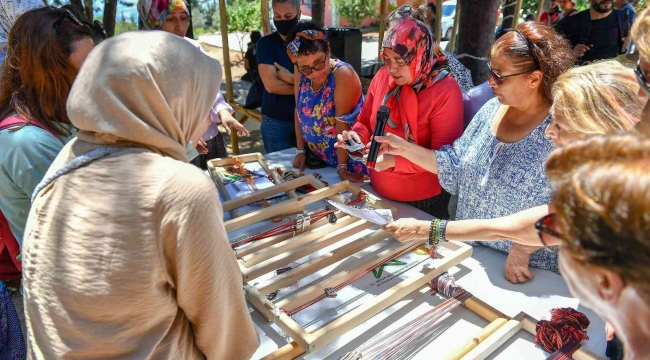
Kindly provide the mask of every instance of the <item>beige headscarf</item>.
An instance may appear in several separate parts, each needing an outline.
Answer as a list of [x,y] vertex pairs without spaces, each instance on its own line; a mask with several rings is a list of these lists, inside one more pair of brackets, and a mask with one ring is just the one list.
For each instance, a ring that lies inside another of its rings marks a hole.
[[135,146],[145,147],[165,156],[187,162],[186,146],[202,122],[206,120],[218,91],[222,76],[221,66],[217,61],[204,54],[186,40],[173,34],[161,31],[141,31],[124,33],[103,42],[93,50],[84,63],[72,87],[67,104],[68,115],[73,125],[79,129],[78,138],[83,141],[102,145]]

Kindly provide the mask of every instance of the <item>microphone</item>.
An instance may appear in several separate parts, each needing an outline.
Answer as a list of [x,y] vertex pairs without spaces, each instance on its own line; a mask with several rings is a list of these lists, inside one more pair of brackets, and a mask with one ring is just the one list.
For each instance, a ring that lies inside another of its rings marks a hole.
[[366,167],[370,169],[374,169],[380,148],[380,144],[376,141],[376,137],[384,135],[385,127],[388,121],[390,114],[390,110],[387,106],[383,105],[378,108],[376,122],[376,127],[373,136],[366,165]]

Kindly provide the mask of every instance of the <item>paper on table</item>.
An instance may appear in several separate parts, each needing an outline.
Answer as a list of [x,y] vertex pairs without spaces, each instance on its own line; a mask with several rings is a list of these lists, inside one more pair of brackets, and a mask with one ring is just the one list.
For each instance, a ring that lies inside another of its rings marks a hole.
[[360,209],[352,207],[330,200],[326,200],[327,202],[335,207],[339,210],[343,212],[369,222],[382,226],[387,224],[393,221],[392,212],[388,209],[376,209],[372,210],[366,209]]

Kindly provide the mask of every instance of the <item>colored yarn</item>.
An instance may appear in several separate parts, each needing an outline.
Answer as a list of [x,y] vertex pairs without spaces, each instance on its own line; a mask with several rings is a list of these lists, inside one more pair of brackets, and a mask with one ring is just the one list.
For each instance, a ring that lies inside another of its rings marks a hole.
[[586,330],[590,323],[586,315],[571,308],[559,308],[551,310],[551,320],[541,320],[536,325],[536,333],[535,342],[540,344],[548,353],[553,353],[567,345],[578,344],[584,340],[588,340]]

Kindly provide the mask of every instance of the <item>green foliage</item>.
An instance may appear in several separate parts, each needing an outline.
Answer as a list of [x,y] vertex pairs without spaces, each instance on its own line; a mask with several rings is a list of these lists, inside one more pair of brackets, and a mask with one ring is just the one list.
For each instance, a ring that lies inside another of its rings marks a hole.
[[339,15],[346,18],[348,22],[357,28],[361,26],[363,19],[368,18],[376,18],[378,14],[377,8],[380,0],[333,0]]
[[[537,14],[539,4],[539,0],[523,0],[522,5],[521,18],[522,18],[529,14]],[[579,11],[587,9],[589,6],[589,0],[576,0],[576,9]],[[547,0],[542,12],[547,10],[549,1]]]
[[246,48],[244,45],[245,35],[249,33],[253,30],[259,30],[263,27],[262,23],[261,6],[260,0],[230,0],[227,4],[226,11],[227,15],[228,31],[229,33],[236,32],[241,52],[241,57],[243,58]]
[[247,33],[253,30],[257,30],[262,29],[261,5],[259,0],[230,0],[227,4],[227,8],[228,32],[245,32]]
[[120,21],[115,23],[115,35],[130,31],[134,31],[137,30],[137,25],[135,22],[127,21],[123,19],[123,20]]

